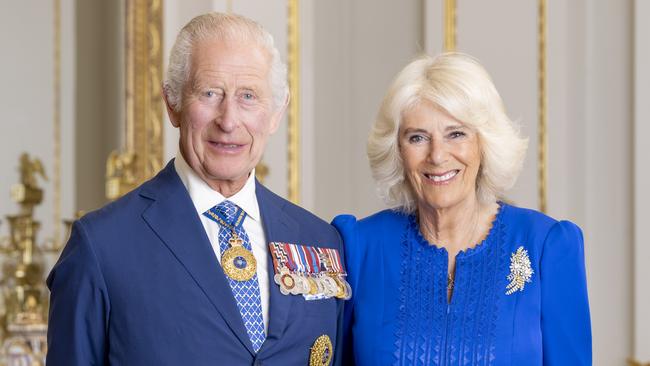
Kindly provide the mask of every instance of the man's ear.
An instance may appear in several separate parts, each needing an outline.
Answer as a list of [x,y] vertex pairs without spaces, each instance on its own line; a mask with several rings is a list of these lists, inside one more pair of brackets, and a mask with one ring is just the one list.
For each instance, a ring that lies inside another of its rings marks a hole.
[[280,107],[278,107],[274,110],[271,118],[270,133],[271,134],[275,133],[276,131],[279,127],[280,122],[285,112],[290,100],[290,94],[288,91],[284,102]]
[[169,118],[173,126],[177,128],[180,126],[180,113],[174,110],[174,109],[170,103],[169,98],[169,90],[164,85],[162,88],[162,94],[163,98]]

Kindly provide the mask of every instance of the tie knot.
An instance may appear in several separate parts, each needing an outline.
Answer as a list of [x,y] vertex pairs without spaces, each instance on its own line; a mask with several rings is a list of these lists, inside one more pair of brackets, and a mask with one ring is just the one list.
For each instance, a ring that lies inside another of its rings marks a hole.
[[239,226],[236,224],[242,224],[236,222],[238,218],[243,212],[237,205],[227,200],[225,200],[214,207],[215,210],[219,215],[228,224],[232,226]]

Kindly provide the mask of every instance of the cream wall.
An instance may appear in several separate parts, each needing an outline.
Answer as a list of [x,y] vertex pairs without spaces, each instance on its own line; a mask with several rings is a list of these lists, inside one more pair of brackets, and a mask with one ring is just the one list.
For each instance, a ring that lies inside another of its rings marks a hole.
[[650,127],[648,123],[650,117],[650,44],[650,0],[635,0],[634,5],[634,46],[635,50],[634,71],[634,185],[633,205],[635,218],[634,223],[634,279],[634,357],[639,360],[650,360],[650,304],[650,287],[647,281],[650,277],[650,246],[647,241],[650,236],[650,214],[647,209],[650,205],[650,194],[648,190],[650,186],[650,166],[648,156],[650,156]]
[[125,96],[124,67],[124,1],[84,0],[75,2],[76,45],[74,51],[76,59],[74,104],[76,113],[75,128],[75,145],[78,152],[75,156],[75,160],[77,188],[75,194],[77,208],[86,211],[97,209],[106,203],[105,188],[106,161],[110,152],[123,147],[125,118],[124,105]]
[[[39,185],[45,189],[44,203],[35,210],[35,217],[43,224],[38,237],[43,240],[54,236],[54,204],[53,183],[55,158],[54,153],[54,77],[54,11],[52,3],[35,0],[13,2],[3,2],[0,6],[0,43],[3,48],[0,73],[0,108],[3,117],[0,126],[0,237],[7,235],[9,229],[5,216],[18,213],[19,208],[10,198],[10,187],[19,181],[18,165],[20,153],[26,152],[42,161],[49,179],[45,182],[39,178]],[[64,219],[72,217],[76,202],[75,191],[78,186],[75,175],[77,170],[74,163],[75,148],[75,69],[76,61],[74,52],[76,25],[74,21],[75,5],[73,0],[61,0],[61,90],[60,151],[61,213]]]
[[331,220],[336,214],[349,213],[362,216],[367,215],[384,207],[376,195],[375,187],[368,166],[365,151],[367,136],[385,92],[396,72],[422,49],[422,3],[417,1],[361,0],[357,1],[333,0],[315,3],[314,38],[314,105],[313,116],[315,136],[314,153],[314,187],[313,210],[326,220]]

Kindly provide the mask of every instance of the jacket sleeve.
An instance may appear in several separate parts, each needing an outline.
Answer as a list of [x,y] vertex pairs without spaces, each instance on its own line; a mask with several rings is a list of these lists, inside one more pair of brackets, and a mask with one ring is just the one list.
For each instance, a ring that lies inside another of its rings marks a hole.
[[47,285],[51,292],[47,340],[48,348],[46,364],[50,366],[107,365],[107,326],[110,309],[106,284],[102,275],[98,261],[83,223],[78,220],[73,227],[71,236],[58,261],[48,276]]
[[546,237],[541,257],[540,271],[541,285],[541,320],[543,351],[543,365],[548,366],[569,365],[573,366],[592,365],[592,359],[590,315],[588,300],[585,267],[583,236],[581,230],[571,222],[561,221],[553,226]]
[[354,322],[354,310],[353,306],[354,302],[355,290],[357,283],[357,273],[354,269],[359,268],[357,263],[359,255],[353,249],[357,249],[356,240],[356,217],[349,215],[339,215],[333,220],[332,225],[336,227],[342,237],[343,242],[347,275],[347,280],[352,289],[352,299],[345,302],[344,307],[342,326],[340,327],[342,335],[342,364],[346,366],[355,366],[354,347],[352,333],[352,326]]
[[[336,343],[334,346],[334,357],[331,366],[347,366],[348,362],[344,362],[345,357],[344,352],[344,331],[343,326],[345,306],[346,306],[345,301],[341,300],[337,302],[337,326]],[[340,236],[337,231],[338,240],[339,244],[339,253],[340,253],[343,264],[345,260],[344,253],[344,249],[343,242]]]

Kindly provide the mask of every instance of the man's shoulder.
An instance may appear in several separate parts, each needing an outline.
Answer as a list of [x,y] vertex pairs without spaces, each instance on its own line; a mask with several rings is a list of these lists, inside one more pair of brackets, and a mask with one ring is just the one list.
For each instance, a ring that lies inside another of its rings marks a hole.
[[280,196],[264,186],[258,183],[257,193],[259,198],[260,195],[264,196],[264,200],[259,201],[260,205],[267,201],[272,203],[277,208],[296,221],[301,224],[307,224],[327,227],[331,227],[329,223],[320,218],[316,215],[308,210]]
[[[174,170],[168,165],[156,175],[114,201],[110,202],[99,208],[88,213],[82,217],[80,221],[86,226],[90,226],[99,229],[109,229],[114,226],[126,221],[131,222],[142,214],[151,204],[155,200],[164,196],[173,194],[173,189],[179,189],[182,184],[178,178]],[[175,178],[179,182],[174,182]]]
[[257,189],[258,201],[265,225],[286,225],[279,230],[275,229],[270,230],[273,234],[271,239],[277,241],[298,242],[309,245],[330,245],[339,246],[341,242],[340,236],[335,228],[308,210],[283,198],[267,189],[266,187],[259,185]]
[[135,217],[139,216],[148,204],[149,200],[144,199],[141,194],[142,185],[121,197],[95,210],[89,212],[82,217],[79,221],[86,227],[90,227],[101,230],[104,229],[109,229],[113,226],[118,225],[123,221],[132,221]]

